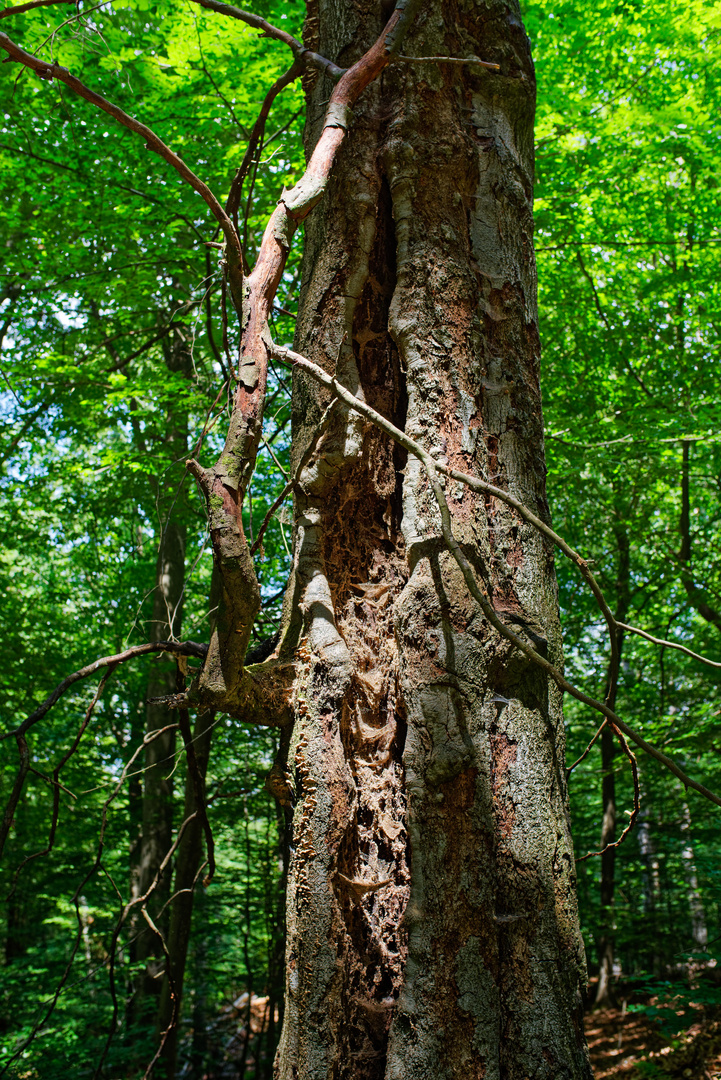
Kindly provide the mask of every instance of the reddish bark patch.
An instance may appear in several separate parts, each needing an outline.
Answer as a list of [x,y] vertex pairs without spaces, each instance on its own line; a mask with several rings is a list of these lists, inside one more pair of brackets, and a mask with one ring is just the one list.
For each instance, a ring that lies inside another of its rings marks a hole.
[[492,755],[492,781],[493,801],[499,835],[507,838],[512,832],[516,815],[515,806],[510,798],[506,795],[504,778],[509,768],[515,763],[517,756],[517,745],[509,739],[504,732],[492,731],[490,736]]

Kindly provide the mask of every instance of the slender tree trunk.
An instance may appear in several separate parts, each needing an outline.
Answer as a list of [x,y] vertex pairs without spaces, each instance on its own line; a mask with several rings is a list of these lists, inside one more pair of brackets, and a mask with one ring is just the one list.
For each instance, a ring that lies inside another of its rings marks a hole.
[[[151,699],[172,695],[176,688],[176,663],[170,658],[162,657],[153,663],[147,686],[145,737],[169,728],[146,743],[143,760],[141,835],[135,846],[135,859],[131,869],[131,891],[134,898],[145,896],[151,887],[173,840],[173,761],[176,745],[177,714]],[[185,474],[182,464],[170,465],[158,499],[159,534],[151,622],[148,635],[149,641],[163,641],[181,637],[185,576],[186,524],[182,495]],[[135,938],[134,959],[146,962],[145,975],[137,980],[133,1014],[138,1017],[145,1009],[145,999],[151,999],[148,1015],[151,1025],[161,992],[164,955],[161,941],[136,910],[131,928]],[[167,417],[164,454],[173,463],[183,463],[187,454],[188,414],[181,410]],[[172,876],[172,865],[167,865],[148,902],[148,910],[161,934],[167,936],[170,914],[167,906]],[[165,357],[169,370],[189,374],[192,369],[187,344],[181,336],[176,335],[168,345]]]
[[[296,798],[287,904],[286,1013],[276,1065],[277,1080],[413,1080],[420,1077],[530,1080],[591,1077],[582,1029],[583,948],[577,920],[573,853],[569,831],[560,694],[483,619],[442,541],[438,511],[422,469],[359,419],[338,409],[297,494],[295,561],[280,655],[300,658],[290,759]],[[363,94],[322,203],[309,219],[296,346],[441,459],[505,486],[546,517],[532,220],[534,76],[517,4],[428,2],[403,50],[414,55],[475,55],[502,65],[500,74],[440,65],[393,65]],[[454,532],[501,618],[560,664],[561,648],[552,551],[512,511],[449,482]],[[306,43],[345,66],[357,59],[381,30],[384,14],[380,1],[310,4]],[[294,388],[295,468],[318,424],[328,399],[299,375]],[[329,87],[318,76],[309,80],[308,147],[314,144]]]
[[[641,793],[641,808],[636,829],[639,852],[642,868],[641,876],[642,884],[642,903],[644,919],[644,929],[649,941],[655,942],[658,907],[661,895],[660,869],[652,833],[650,815],[644,799],[644,793],[642,788]],[[659,951],[653,944],[649,955],[643,964],[655,974],[659,974],[661,969],[661,960]]]
[[[160,1037],[170,1027],[163,1051],[167,1080],[173,1080],[176,1073],[183,986],[192,921],[195,891],[199,884],[197,878],[203,851],[203,827],[190,768],[186,764],[186,773],[183,821],[188,820],[177,851],[175,875],[173,881],[173,899],[171,903],[167,947],[170,960],[170,978],[166,970],[163,980],[158,1011],[157,1024]],[[215,714],[208,709],[198,714],[192,733],[198,775],[204,788],[210,751],[213,723]]]
[[698,885],[698,879],[691,833],[691,817],[688,804],[684,801],[681,828],[683,840],[682,857],[687,888],[687,894],[691,924],[691,933],[694,950],[705,951],[708,943],[708,935],[704,905]]
[[[608,725],[601,734],[601,753],[603,813],[601,834],[600,935],[598,944],[599,968],[595,1005],[599,1006],[614,1000],[613,987],[613,974],[615,950],[615,924],[614,907],[616,848],[611,846],[616,840],[615,758],[616,740]],[[615,617],[618,622],[626,622],[630,604],[630,544],[627,530],[624,525],[624,515],[620,512],[618,523],[614,529],[618,555],[618,568],[616,584],[616,606]],[[618,673],[609,671],[605,700],[611,709],[615,709]],[[624,634],[620,630],[617,634],[618,656],[619,663],[623,652]]]

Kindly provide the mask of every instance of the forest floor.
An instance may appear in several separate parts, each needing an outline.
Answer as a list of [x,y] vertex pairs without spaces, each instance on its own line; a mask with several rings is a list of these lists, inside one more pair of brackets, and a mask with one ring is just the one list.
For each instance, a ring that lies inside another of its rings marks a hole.
[[585,1026],[595,1080],[721,1080],[721,1013],[718,1008],[706,1011],[696,1010],[697,1020],[673,1038],[665,1037],[654,1022],[641,1012],[627,1011],[625,1004],[620,1008],[608,1008],[591,1011],[586,1015]]

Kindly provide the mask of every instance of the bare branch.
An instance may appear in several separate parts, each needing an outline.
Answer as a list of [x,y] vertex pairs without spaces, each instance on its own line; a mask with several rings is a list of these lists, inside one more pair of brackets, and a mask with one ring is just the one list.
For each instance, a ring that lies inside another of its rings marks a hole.
[[604,720],[591,739],[582,753],[571,766],[566,769],[566,773],[567,777],[583,762],[608,724],[608,720],[604,718]]
[[20,47],[5,34],[0,32],[0,47],[4,49],[12,60],[21,63],[33,71],[42,79],[58,79],[81,97],[110,115],[125,127],[144,138],[147,148],[155,152],[174,168],[183,179],[203,198],[223,231],[230,256],[229,270],[233,282],[233,276],[240,264],[240,242],[232,222],[210,188],[146,125],[134,119],[109,100],[87,87],[66,69],[57,64],[51,64],[37,58]]
[[29,2],[0,10],[0,19],[15,15],[21,14],[29,10],[40,7],[58,4],[75,4],[76,0],[29,0]]
[[[274,358],[301,368],[348,405],[386,433],[421,461],[428,475],[441,515],[443,537],[447,547],[461,569],[468,588],[492,626],[533,662],[550,676],[559,688],[606,717],[633,742],[679,778],[685,786],[693,789],[715,804],[721,807],[721,798],[690,777],[672,760],[636,733],[606,704],[596,700],[578,689],[547,659],[501,621],[491,603],[478,587],[473,570],[452,533],[450,512],[438,476],[439,472],[465,483],[472,488],[490,493],[517,509],[521,515],[556,543],[580,567],[586,563],[558,535],[509,494],[482,481],[439,464],[420,445],[365,403],[356,398],[349,390],[315,364],[291,350],[273,344],[270,351]],[[608,615],[607,620],[614,631],[617,624],[594,578],[595,591]]]
[[296,60],[304,66],[312,66],[322,71],[336,82],[343,74],[345,69],[339,67],[331,61],[306,49],[303,43],[285,31],[272,25],[262,17],[217,0],[192,0],[200,6],[243,22],[252,27],[261,31],[262,35],[278,40],[290,48]]
[[0,734],[0,741],[14,735],[23,735],[37,722],[42,719],[63,694],[75,683],[104,668],[113,667],[139,656],[155,653],[167,652],[172,654],[204,658],[207,652],[207,645],[188,641],[182,642],[161,641],[148,643],[130,648],[121,653],[100,658],[92,663],[66,677],[45,700],[41,706],[16,729]]

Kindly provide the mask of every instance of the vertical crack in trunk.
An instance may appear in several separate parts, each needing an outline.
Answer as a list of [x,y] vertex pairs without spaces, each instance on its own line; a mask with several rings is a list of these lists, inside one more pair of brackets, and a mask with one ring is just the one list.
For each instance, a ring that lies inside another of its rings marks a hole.
[[[295,587],[306,621],[299,652],[305,655],[305,677],[298,693],[293,749],[297,798],[289,891],[288,1005],[279,1059],[279,1075],[352,1075],[355,1080],[369,1080],[384,1075],[388,1028],[402,979],[405,954],[400,924],[408,893],[403,766],[404,720],[397,701],[397,668],[392,616],[394,600],[405,584],[406,572],[398,469],[404,462],[393,445],[355,415],[340,410],[301,481],[306,495],[298,496]],[[333,289],[328,288],[317,262],[305,289],[299,334],[328,370],[335,369],[342,382],[397,423],[405,422],[405,388],[396,350],[388,332],[388,309],[395,285],[394,264],[395,241],[390,196],[376,165],[378,97],[375,93],[375,122],[349,166],[354,178],[354,209],[347,214],[344,254],[331,252]],[[315,390],[300,385],[296,423],[311,432],[324,402],[305,401]],[[309,229],[308,248],[329,252],[322,219],[316,218]]]

